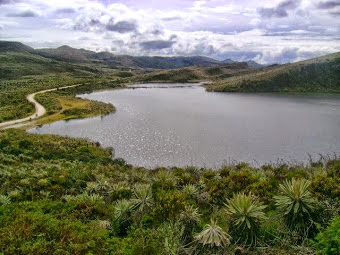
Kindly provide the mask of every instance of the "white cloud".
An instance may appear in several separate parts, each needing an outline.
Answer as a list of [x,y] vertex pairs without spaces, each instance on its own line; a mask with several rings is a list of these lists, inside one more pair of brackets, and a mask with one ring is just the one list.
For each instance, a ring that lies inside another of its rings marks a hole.
[[[334,18],[327,10],[318,8],[319,0],[301,0],[298,5],[288,0],[241,1],[233,0],[195,1],[191,6],[185,1],[186,7],[179,9],[175,7],[180,3],[175,0],[172,9],[167,3],[165,8],[161,8],[162,4],[158,3],[156,9],[150,8],[150,1],[145,8],[131,7],[128,1],[119,3],[113,3],[106,5],[96,0],[61,0],[57,1],[29,0],[16,2],[0,6],[0,17],[1,39],[18,40],[36,47],[55,47],[65,44],[97,51],[108,50],[116,54],[151,55],[204,55],[220,59],[227,58],[233,58],[239,60],[253,59],[263,63],[295,61],[314,55],[330,53],[340,50],[338,36],[340,32],[340,21]],[[270,8],[275,13],[282,6],[287,13],[284,18],[271,17],[260,17],[259,8]],[[29,19],[10,14],[19,14],[29,10],[33,15],[26,15]]]

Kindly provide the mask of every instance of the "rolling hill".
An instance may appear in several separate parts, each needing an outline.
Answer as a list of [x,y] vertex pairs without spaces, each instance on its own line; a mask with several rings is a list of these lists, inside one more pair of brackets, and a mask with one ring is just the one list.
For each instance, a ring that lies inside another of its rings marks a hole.
[[12,42],[0,41],[0,79],[9,79],[18,78],[23,76],[36,75],[44,75],[66,73],[71,73],[74,75],[90,75],[97,74],[101,72],[100,68],[94,66],[68,63],[49,58],[44,57],[38,54],[36,50],[21,43],[16,42]]
[[275,65],[258,69],[254,72],[218,80],[206,86],[209,91],[232,92],[319,92],[340,93],[340,52],[328,55],[295,63],[280,65]]
[[208,67],[202,67],[194,66],[169,70],[155,71],[150,73],[137,76],[132,81],[141,82],[186,82],[209,81],[215,81],[223,79],[237,75],[246,74],[244,73],[254,72],[256,69],[250,66],[245,62],[231,62],[233,63],[225,64],[220,66]]

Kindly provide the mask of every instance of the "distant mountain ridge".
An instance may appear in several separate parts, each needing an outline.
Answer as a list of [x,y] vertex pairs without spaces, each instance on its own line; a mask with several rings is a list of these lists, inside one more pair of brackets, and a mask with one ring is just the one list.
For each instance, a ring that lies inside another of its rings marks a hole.
[[[211,67],[223,65],[237,62],[229,59],[221,61],[202,56],[176,56],[172,57],[150,56],[115,55],[109,52],[98,52],[82,49],[77,49],[66,45],[56,48],[35,49],[18,42],[0,41],[0,52],[8,51],[21,52],[26,52],[47,58],[65,62],[68,63],[75,63],[79,64],[83,63],[104,65],[110,68],[131,68],[154,69],[171,69],[194,66],[205,67]],[[254,67],[261,67],[261,65],[252,61],[249,61],[249,66]]]

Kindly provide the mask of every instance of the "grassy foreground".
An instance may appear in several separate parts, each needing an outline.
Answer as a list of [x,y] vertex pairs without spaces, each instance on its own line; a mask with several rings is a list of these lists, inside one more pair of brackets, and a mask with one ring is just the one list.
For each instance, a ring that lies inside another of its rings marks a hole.
[[340,240],[339,198],[340,194],[340,160],[336,158],[311,162],[311,166],[267,165],[260,168],[254,168],[245,163],[227,166],[217,170],[199,169],[192,167],[167,169],[163,168],[151,169],[137,168],[125,163],[123,159],[112,159],[112,148],[101,148],[99,143],[93,143],[83,139],[74,139],[51,135],[32,135],[19,130],[0,131],[0,253],[7,254],[316,254],[339,254]]

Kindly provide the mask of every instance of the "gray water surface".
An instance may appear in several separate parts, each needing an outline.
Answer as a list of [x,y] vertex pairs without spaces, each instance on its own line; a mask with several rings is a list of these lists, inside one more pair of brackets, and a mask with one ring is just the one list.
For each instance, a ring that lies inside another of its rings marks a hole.
[[132,89],[126,89],[97,92],[79,96],[83,98],[112,103],[117,109],[116,113],[101,117],[67,121],[61,121],[32,130],[29,132],[43,134],[48,133],[78,137],[89,138],[94,141],[98,141],[104,146],[112,146],[115,150],[115,157],[121,157],[134,165],[149,167],[162,166],[183,166],[192,165],[202,167],[218,167],[233,160],[240,161],[246,161],[254,164],[275,163],[280,159],[289,162],[307,162],[309,153],[315,156],[320,153],[324,155],[329,154],[340,153],[340,96],[304,96],[261,94],[212,93],[199,86],[179,87],[186,84],[149,84],[136,86]]

